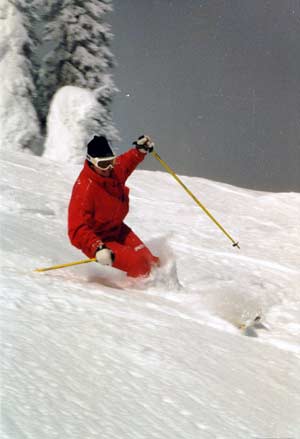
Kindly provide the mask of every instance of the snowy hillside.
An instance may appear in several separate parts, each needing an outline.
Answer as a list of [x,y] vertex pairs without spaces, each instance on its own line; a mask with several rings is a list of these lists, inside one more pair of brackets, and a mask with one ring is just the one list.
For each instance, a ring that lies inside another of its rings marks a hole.
[[[72,186],[81,166],[64,166],[45,159],[21,154],[1,155],[1,262],[2,406],[1,439],[152,439],[232,439],[300,437],[300,194],[276,194],[255,192],[197,178],[182,179],[240,244],[241,250],[233,248],[230,242],[203,213],[167,173],[138,171],[127,181],[131,189],[131,209],[127,222],[164,262],[148,281],[128,281],[121,272],[94,263],[43,273],[33,273],[34,268],[84,259],[83,255],[69,244],[66,231],[66,213]],[[236,325],[261,314],[266,328],[256,330],[258,337],[245,337]]]

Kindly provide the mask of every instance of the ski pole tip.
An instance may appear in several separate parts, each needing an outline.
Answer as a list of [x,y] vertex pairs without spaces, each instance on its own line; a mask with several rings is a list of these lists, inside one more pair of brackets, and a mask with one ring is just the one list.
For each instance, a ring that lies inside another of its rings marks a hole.
[[238,247],[236,248],[240,249],[239,242],[234,242],[233,245],[233,247]]

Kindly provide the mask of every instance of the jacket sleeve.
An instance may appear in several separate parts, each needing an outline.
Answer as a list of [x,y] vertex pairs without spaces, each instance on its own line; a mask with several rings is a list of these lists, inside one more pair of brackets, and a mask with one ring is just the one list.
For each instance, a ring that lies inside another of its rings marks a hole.
[[122,182],[125,182],[138,165],[138,164],[142,162],[146,154],[139,151],[135,148],[133,148],[119,156],[116,160],[115,169],[115,171]]
[[103,242],[93,231],[88,225],[93,215],[93,201],[89,189],[89,185],[80,184],[80,181],[77,181],[74,186],[69,204],[68,215],[68,233],[71,244],[84,252],[90,259],[95,257],[96,250]]

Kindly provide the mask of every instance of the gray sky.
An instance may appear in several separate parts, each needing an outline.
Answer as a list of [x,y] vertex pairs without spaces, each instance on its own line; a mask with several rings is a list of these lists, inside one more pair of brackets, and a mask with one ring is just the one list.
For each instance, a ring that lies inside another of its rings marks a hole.
[[[137,134],[147,133],[153,136],[158,152],[177,173],[184,175],[199,176],[250,188],[274,191],[300,191],[300,0],[114,0],[115,10],[110,19],[115,36],[112,48],[118,64],[114,72],[115,82],[120,91],[114,102],[113,115],[122,139],[122,150],[127,148]],[[161,165],[150,156],[143,164],[144,169],[161,169]]]

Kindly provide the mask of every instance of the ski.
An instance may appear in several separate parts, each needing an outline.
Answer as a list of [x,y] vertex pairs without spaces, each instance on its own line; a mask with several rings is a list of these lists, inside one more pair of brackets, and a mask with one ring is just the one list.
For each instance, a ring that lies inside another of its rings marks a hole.
[[268,328],[262,321],[262,316],[258,314],[255,318],[251,319],[249,319],[246,321],[237,325],[238,329],[241,330],[242,334],[251,337],[258,337],[258,335],[257,330],[261,329],[268,330]]

